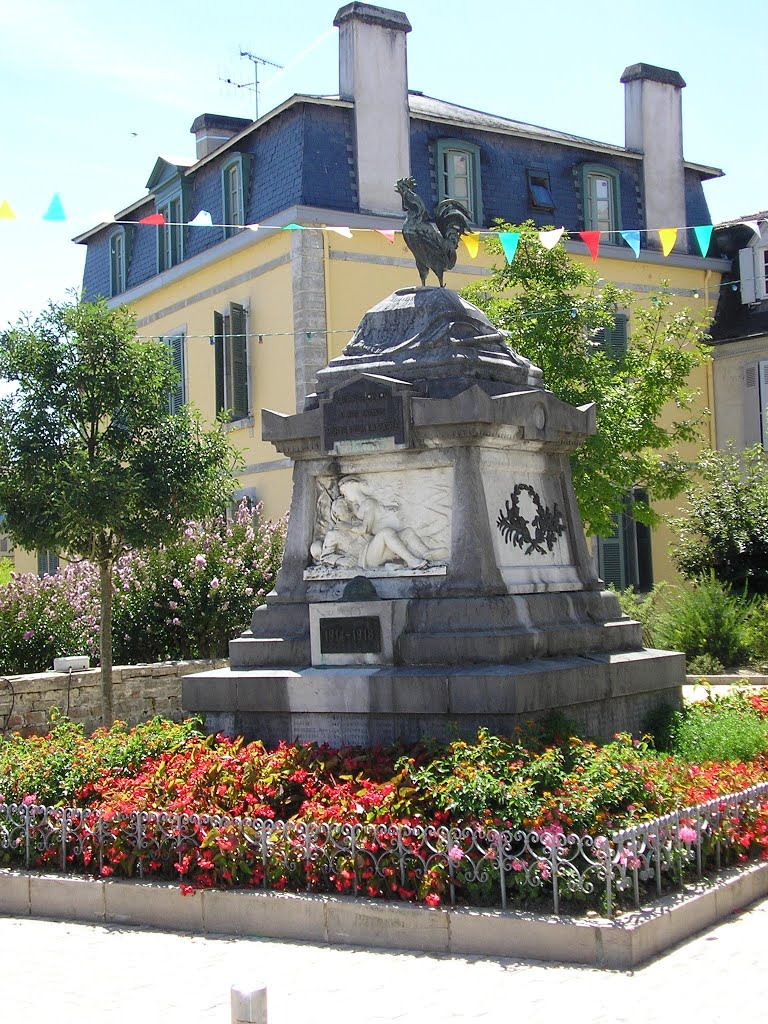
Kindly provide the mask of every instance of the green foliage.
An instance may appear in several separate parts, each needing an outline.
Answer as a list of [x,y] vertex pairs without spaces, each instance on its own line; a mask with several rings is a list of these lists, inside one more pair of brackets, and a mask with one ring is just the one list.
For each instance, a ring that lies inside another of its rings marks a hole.
[[[597,431],[572,458],[574,485],[585,525],[591,533],[611,534],[614,516],[621,513],[627,493],[638,483],[647,487],[655,499],[673,498],[685,488],[689,468],[675,452],[681,442],[698,440],[701,420],[690,412],[697,393],[687,383],[692,370],[708,357],[704,327],[687,309],[676,309],[671,294],[663,290],[634,307],[630,345],[625,356],[614,358],[600,347],[600,330],[612,328],[616,307],[629,308],[632,296],[598,280],[591,271],[570,258],[561,244],[548,251],[538,242],[538,228],[530,221],[520,228],[500,223],[499,230],[521,230],[521,237],[513,264],[503,261],[494,268],[490,280],[464,290],[464,294],[509,334],[509,344],[543,370],[545,384],[562,400],[577,406],[593,402],[597,404]],[[657,517],[648,506],[636,505],[637,519],[652,524]],[[494,255],[503,256],[499,241],[490,235],[487,245]],[[662,424],[661,411],[675,410],[669,422]]]
[[614,587],[609,588],[616,594],[623,612],[631,618],[641,623],[643,628],[643,645],[650,648],[657,648],[661,646],[657,633],[657,625],[659,616],[664,608],[668,607],[678,590],[664,581],[655,586],[648,594],[637,594],[632,588],[622,591],[617,591]]
[[660,738],[664,749],[682,760],[697,764],[731,761],[746,762],[768,752],[768,719],[757,711],[742,695],[692,704],[673,714],[668,724],[666,736]]
[[7,586],[12,577],[13,564],[10,559],[0,559],[0,587]]
[[0,503],[8,533],[23,547],[54,550],[93,560],[100,568],[101,624],[102,712],[105,723],[111,722],[111,581],[114,562],[127,548],[149,546],[173,539],[189,517],[201,518],[223,507],[231,494],[238,457],[221,429],[206,430],[198,414],[186,407],[171,415],[167,397],[178,381],[169,350],[159,342],[136,339],[134,315],[125,307],[111,309],[104,302],[51,304],[34,322],[25,321],[0,336],[0,376],[16,386],[0,403]]
[[713,574],[694,583],[690,588],[680,589],[666,607],[659,612],[654,628],[654,635],[660,647],[684,652],[689,660],[704,654],[714,658],[726,668],[743,664],[749,657],[748,638],[746,624],[749,608],[745,601],[716,579]]
[[82,726],[74,724],[54,709],[52,715],[52,729],[46,737],[25,738],[16,733],[0,741],[0,793],[7,803],[20,802],[25,796],[34,795],[37,803],[51,805],[72,801],[77,790],[86,784],[109,775],[127,776],[136,771],[146,758],[183,748],[191,737],[200,736],[200,722],[194,718],[178,724],[157,717],[130,730],[122,722],[116,722],[109,730],[100,729],[90,738],[85,737]]
[[691,579],[713,572],[720,581],[741,587],[746,586],[750,593],[768,593],[768,454],[759,445],[739,453],[730,445],[725,451],[706,449],[699,460],[698,471],[702,481],[689,486],[687,514],[674,522],[679,532],[679,543],[673,551],[673,557],[682,575]]

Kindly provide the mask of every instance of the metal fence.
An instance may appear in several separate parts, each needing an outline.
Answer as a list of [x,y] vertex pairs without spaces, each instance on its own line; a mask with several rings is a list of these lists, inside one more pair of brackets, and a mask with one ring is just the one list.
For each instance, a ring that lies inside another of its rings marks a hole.
[[602,836],[567,834],[557,824],[533,830],[438,826],[286,821],[143,811],[123,813],[23,804],[0,804],[0,863],[72,872],[119,873],[129,877],[173,877],[199,883],[199,869],[223,853],[233,869],[216,880],[229,884],[255,884],[265,889],[344,892],[357,896],[416,898],[420,886],[431,880],[447,903],[507,907],[538,897],[548,898],[556,915],[578,902],[599,906],[609,917],[617,905],[637,907],[668,889],[722,868],[737,855],[743,860],[749,824],[768,811],[768,782]]

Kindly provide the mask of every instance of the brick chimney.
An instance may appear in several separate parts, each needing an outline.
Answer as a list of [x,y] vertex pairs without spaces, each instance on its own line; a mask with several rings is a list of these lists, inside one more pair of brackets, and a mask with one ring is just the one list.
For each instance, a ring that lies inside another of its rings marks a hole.
[[410,127],[408,95],[406,34],[412,29],[405,13],[355,1],[341,8],[334,19],[334,25],[339,28],[339,93],[342,98],[354,101],[357,168],[360,209],[364,211],[384,214],[402,214],[401,200],[393,188],[397,180],[410,174]]
[[[643,154],[643,178],[646,224],[647,228],[680,227],[686,224],[683,154],[681,90],[687,85],[678,72],[643,63],[638,63],[626,68],[621,78],[625,88],[625,142],[626,148]],[[680,230],[675,247],[677,251],[687,252],[687,233]],[[649,246],[660,247],[656,236],[650,235]]]
[[196,156],[199,160],[211,153],[241,131],[254,123],[249,119],[206,113],[197,116],[189,131],[195,135],[196,141]]

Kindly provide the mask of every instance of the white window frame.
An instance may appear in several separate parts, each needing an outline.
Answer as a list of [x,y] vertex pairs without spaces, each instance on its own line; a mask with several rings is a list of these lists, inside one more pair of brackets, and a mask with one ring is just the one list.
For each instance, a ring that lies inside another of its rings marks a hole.
[[[125,229],[120,228],[110,233],[109,240],[110,282],[110,297],[117,296],[126,290],[127,270],[127,247]],[[119,248],[119,260],[115,260],[115,252]]]
[[755,244],[739,250],[739,266],[741,299],[743,304],[750,304],[768,299],[768,245],[760,243],[755,238]]
[[[177,390],[168,395],[168,406],[170,414],[176,414],[188,401],[186,327],[182,327],[164,336],[163,341],[170,349],[173,362],[180,375],[180,383]],[[179,355],[178,361],[176,357],[177,351]]]
[[747,364],[744,368],[744,447],[750,447],[757,444],[762,444],[764,450],[768,451],[768,359]]

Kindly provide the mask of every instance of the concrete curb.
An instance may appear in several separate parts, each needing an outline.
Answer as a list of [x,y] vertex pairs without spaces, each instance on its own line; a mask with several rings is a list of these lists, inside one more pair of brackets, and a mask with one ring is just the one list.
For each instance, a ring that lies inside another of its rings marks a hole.
[[616,920],[567,918],[473,908],[437,909],[346,897],[238,890],[204,890],[186,898],[175,883],[105,880],[0,870],[0,915],[31,916],[82,922],[152,927],[171,931],[267,938],[450,954],[533,959],[623,969],[635,967],[768,894],[768,862],[727,870],[713,883],[689,888],[683,893],[662,899],[649,909],[628,913]]

